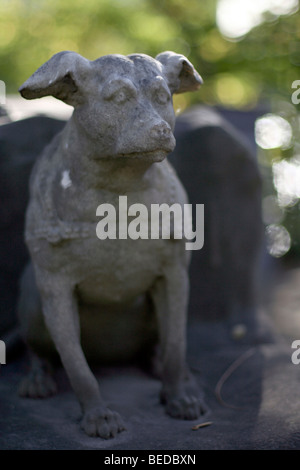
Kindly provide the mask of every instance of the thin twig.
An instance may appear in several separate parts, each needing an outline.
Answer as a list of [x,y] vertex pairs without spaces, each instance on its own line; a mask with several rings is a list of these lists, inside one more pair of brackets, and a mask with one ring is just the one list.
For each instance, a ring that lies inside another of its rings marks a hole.
[[212,422],[210,421],[201,423],[198,424],[193,426],[192,429],[193,430],[197,430],[201,428],[206,427],[212,424]]

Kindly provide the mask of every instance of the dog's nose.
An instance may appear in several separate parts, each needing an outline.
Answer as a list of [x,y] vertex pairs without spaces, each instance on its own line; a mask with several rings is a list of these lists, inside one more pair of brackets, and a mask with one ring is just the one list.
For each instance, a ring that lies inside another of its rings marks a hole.
[[170,127],[167,123],[163,122],[153,126],[150,131],[150,136],[153,138],[160,140],[165,140],[170,138],[172,134],[171,128]]

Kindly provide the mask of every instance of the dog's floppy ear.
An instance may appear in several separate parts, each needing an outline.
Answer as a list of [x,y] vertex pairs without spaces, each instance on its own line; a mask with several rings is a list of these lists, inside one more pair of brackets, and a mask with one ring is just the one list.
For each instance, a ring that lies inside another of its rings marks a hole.
[[156,60],[158,60],[163,66],[163,71],[168,83],[171,93],[181,93],[189,91],[196,91],[203,82],[201,77],[188,60],[185,56],[169,51],[165,51],[156,56]]
[[73,106],[78,105],[81,101],[80,85],[82,85],[84,80],[88,73],[91,66],[90,61],[75,52],[68,51],[64,51],[56,54],[49,60],[36,70],[36,71],[19,89],[20,94],[27,99],[33,99],[51,95]]

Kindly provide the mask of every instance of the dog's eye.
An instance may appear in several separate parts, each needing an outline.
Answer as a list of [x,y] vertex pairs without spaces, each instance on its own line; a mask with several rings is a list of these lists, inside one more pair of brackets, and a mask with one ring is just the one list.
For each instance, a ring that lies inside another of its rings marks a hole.
[[130,93],[124,89],[120,89],[122,90],[119,90],[114,93],[113,94],[111,98],[113,101],[120,104],[125,102],[130,97]]
[[127,100],[129,99],[130,95],[126,89],[122,88],[122,89],[115,90],[109,93],[106,93],[104,97],[107,101],[113,101],[118,104],[122,104],[123,103]]
[[158,104],[165,105],[171,100],[171,96],[169,92],[168,94],[168,91],[162,88],[161,89],[155,90],[154,97],[155,100]]
[[118,104],[122,104],[129,100],[137,94],[136,89],[133,84],[124,80],[112,80],[108,85],[104,87],[103,92],[103,98],[108,101],[112,101]]

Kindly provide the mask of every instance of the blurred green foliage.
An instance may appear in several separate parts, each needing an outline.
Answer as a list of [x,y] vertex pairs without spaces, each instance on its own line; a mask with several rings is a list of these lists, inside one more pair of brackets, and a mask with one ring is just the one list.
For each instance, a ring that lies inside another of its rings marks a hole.
[[205,84],[200,95],[192,94],[180,99],[182,109],[193,100],[200,100],[211,104],[218,103],[235,108],[250,108],[256,105],[258,101],[278,94],[288,99],[291,93],[291,82],[297,78],[300,62],[300,17],[299,13],[283,16],[265,15],[265,21],[260,25],[252,29],[242,40],[236,41],[228,40],[221,35],[216,24],[216,0],[111,0],[15,0],[0,0],[0,78],[6,82],[8,93],[16,93],[19,86],[43,63],[55,53],[64,50],[73,50],[92,60],[102,55],[112,53],[128,54],[134,52],[141,52],[154,56],[163,50],[173,50],[189,57],[205,80]]

